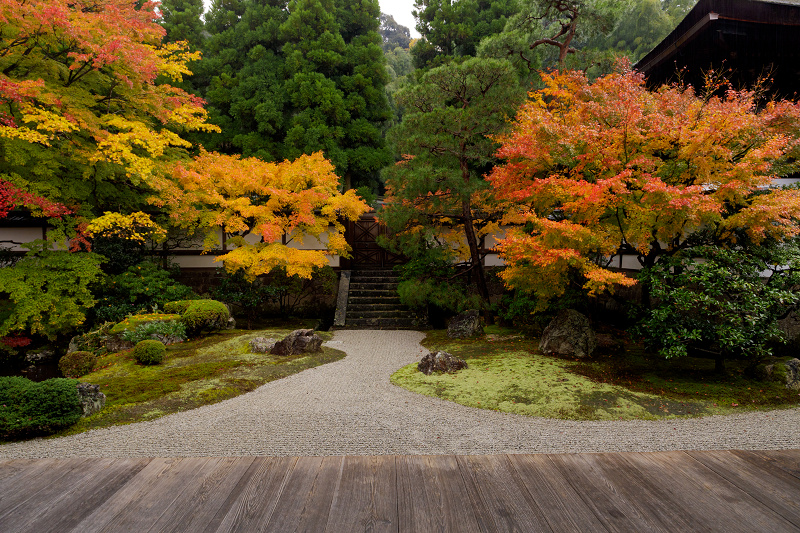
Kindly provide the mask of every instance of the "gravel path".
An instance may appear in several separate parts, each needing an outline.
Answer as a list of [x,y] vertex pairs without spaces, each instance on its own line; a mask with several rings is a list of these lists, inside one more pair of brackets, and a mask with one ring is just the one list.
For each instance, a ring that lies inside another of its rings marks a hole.
[[424,334],[411,331],[338,331],[328,345],[348,352],[347,358],[267,384],[250,393],[220,403],[142,423],[97,430],[59,439],[40,439],[0,446],[0,458],[82,457],[268,456],[547,453],[681,450],[690,449],[777,449],[800,448],[800,409],[750,413],[730,416],[660,421],[578,422],[525,417],[475,409],[411,393],[389,383],[389,376],[395,370],[418,359],[426,352],[419,344]]

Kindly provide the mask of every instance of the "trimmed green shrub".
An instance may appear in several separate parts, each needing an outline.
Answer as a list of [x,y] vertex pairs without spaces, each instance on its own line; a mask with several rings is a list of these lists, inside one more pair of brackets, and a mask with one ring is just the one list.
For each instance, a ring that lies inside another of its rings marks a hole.
[[195,300],[180,300],[176,301],[171,301],[164,304],[163,309],[165,313],[177,314],[181,314],[185,313],[188,308]]
[[164,344],[157,340],[144,340],[136,344],[132,351],[132,353],[136,361],[143,365],[153,365],[160,364],[163,360],[166,352],[166,348]]
[[195,335],[203,331],[212,331],[226,328],[230,315],[226,306],[221,302],[214,300],[196,300],[191,303],[181,318],[181,320],[186,327],[187,332],[191,335]]
[[[135,343],[148,339],[154,339],[164,341],[167,337],[178,338],[185,341],[186,337],[186,329],[183,323],[176,320],[170,321],[156,321],[139,324],[135,329],[124,330],[120,336],[123,340],[130,342]],[[175,338],[170,342],[176,342]]]
[[800,281],[800,250],[795,244],[775,245],[764,244],[736,250],[712,246],[699,247],[668,257],[662,257],[654,266],[639,273],[639,281],[650,288],[652,303],[638,326],[638,333],[644,337],[648,347],[666,358],[695,355],[704,351],[715,355],[717,371],[723,371],[725,359],[745,356],[758,360],[772,355],[772,342],[781,342],[783,337],[776,320],[800,304],[800,296],[795,289]]
[[82,412],[77,387],[77,380],[61,378],[50,379],[39,383],[20,377],[0,377],[0,438],[12,439],[49,434],[74,424],[80,419]]
[[58,361],[58,367],[64,377],[75,378],[82,376],[91,372],[96,364],[96,357],[93,353],[86,351],[75,351],[65,355]]

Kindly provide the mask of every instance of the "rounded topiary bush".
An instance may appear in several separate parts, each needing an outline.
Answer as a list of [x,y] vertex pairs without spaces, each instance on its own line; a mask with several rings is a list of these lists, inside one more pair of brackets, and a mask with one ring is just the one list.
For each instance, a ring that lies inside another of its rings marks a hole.
[[144,365],[154,365],[159,364],[163,361],[166,351],[166,347],[162,342],[155,340],[143,340],[134,346],[132,353],[137,362]]
[[183,314],[195,300],[179,300],[165,303],[163,307],[165,313],[179,314]]
[[76,379],[56,378],[37,383],[22,377],[0,377],[0,438],[6,439],[28,437],[52,433],[74,424],[80,419],[82,413]]
[[96,357],[93,353],[86,351],[75,351],[65,355],[59,360],[58,367],[63,376],[70,378],[76,378],[85,375],[92,371],[96,363]]
[[187,333],[194,336],[202,331],[213,331],[226,328],[230,317],[228,309],[223,303],[215,300],[197,300],[192,301],[180,319],[186,327]]

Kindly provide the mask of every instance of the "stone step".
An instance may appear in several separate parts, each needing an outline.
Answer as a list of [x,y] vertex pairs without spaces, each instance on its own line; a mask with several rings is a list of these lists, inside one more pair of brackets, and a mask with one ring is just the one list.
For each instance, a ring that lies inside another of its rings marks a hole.
[[383,291],[386,292],[396,293],[398,285],[396,282],[376,283],[355,282],[351,280],[350,285],[350,292],[358,290]]
[[379,297],[383,296],[388,297],[397,297],[397,291],[392,291],[360,288],[356,289],[350,288],[349,295],[350,299],[354,298],[365,297]]
[[351,283],[377,283],[381,284],[386,283],[392,283],[396,284],[400,282],[398,277],[378,277],[374,276],[366,277],[361,277],[351,276]]
[[348,307],[346,318],[347,321],[360,318],[407,318],[410,314],[408,310],[403,309],[381,310],[357,309],[352,311]]
[[355,297],[351,296],[348,301],[348,308],[351,306],[355,306],[379,304],[386,304],[399,306],[402,305],[398,296],[387,296],[374,295],[370,296],[361,296]]
[[407,309],[398,302],[378,303],[370,303],[350,302],[348,305],[348,312],[352,309],[357,309],[367,311],[386,311],[405,310]]
[[372,276],[377,277],[395,277],[399,276],[399,274],[390,269],[383,270],[379,269],[375,269],[371,270],[351,270],[351,276],[356,277],[368,277]]
[[421,327],[412,319],[407,317],[405,318],[365,318],[347,319],[346,324],[346,328],[353,329],[369,328],[370,329],[414,329]]

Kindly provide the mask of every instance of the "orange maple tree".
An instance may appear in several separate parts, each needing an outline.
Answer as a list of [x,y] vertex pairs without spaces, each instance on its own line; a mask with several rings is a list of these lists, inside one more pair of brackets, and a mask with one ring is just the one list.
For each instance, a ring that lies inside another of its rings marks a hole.
[[77,191],[87,188],[80,181],[106,181],[124,191],[125,186],[145,187],[164,161],[172,159],[192,145],[179,135],[184,130],[217,130],[207,123],[202,100],[167,83],[155,83],[158,76],[178,82],[187,73],[186,62],[200,56],[188,52],[185,43],[161,44],[164,31],[158,23],[157,1],[140,3],[123,0],[0,0],[0,146],[2,150],[0,176],[26,190],[72,205],[87,202]]
[[731,244],[744,237],[756,244],[766,237],[782,239],[799,234],[800,192],[795,188],[772,188],[774,178],[796,171],[800,132],[800,104],[783,101],[758,106],[755,92],[710,85],[699,97],[691,87],[670,86],[648,91],[640,74],[625,69],[591,83],[579,72],[543,74],[544,88],[533,93],[518,113],[512,132],[501,138],[500,156],[507,162],[495,168],[489,177],[498,199],[507,203],[505,223],[514,225],[500,246],[509,267],[501,274],[508,285],[538,294],[541,305],[562,293],[571,276],[577,273],[590,293],[613,288],[614,284],[631,285],[635,281],[608,268],[610,258],[621,250],[635,254],[643,267],[652,266],[659,256],[703,244]]
[[[329,254],[348,255],[349,247],[345,241],[343,220],[355,220],[370,207],[352,190],[340,194],[338,188],[339,181],[333,166],[320,152],[279,163],[269,163],[257,159],[203,152],[191,162],[176,164],[170,178],[158,184],[159,193],[152,201],[169,211],[173,224],[190,232],[204,231],[206,251],[220,249],[218,230],[227,233],[226,246],[235,248],[218,258],[229,271],[241,270],[250,278],[266,273],[277,267],[285,267],[287,274],[310,278],[314,267],[327,266]],[[291,239],[301,242],[306,235],[324,242],[326,250],[297,248],[287,245]]]

